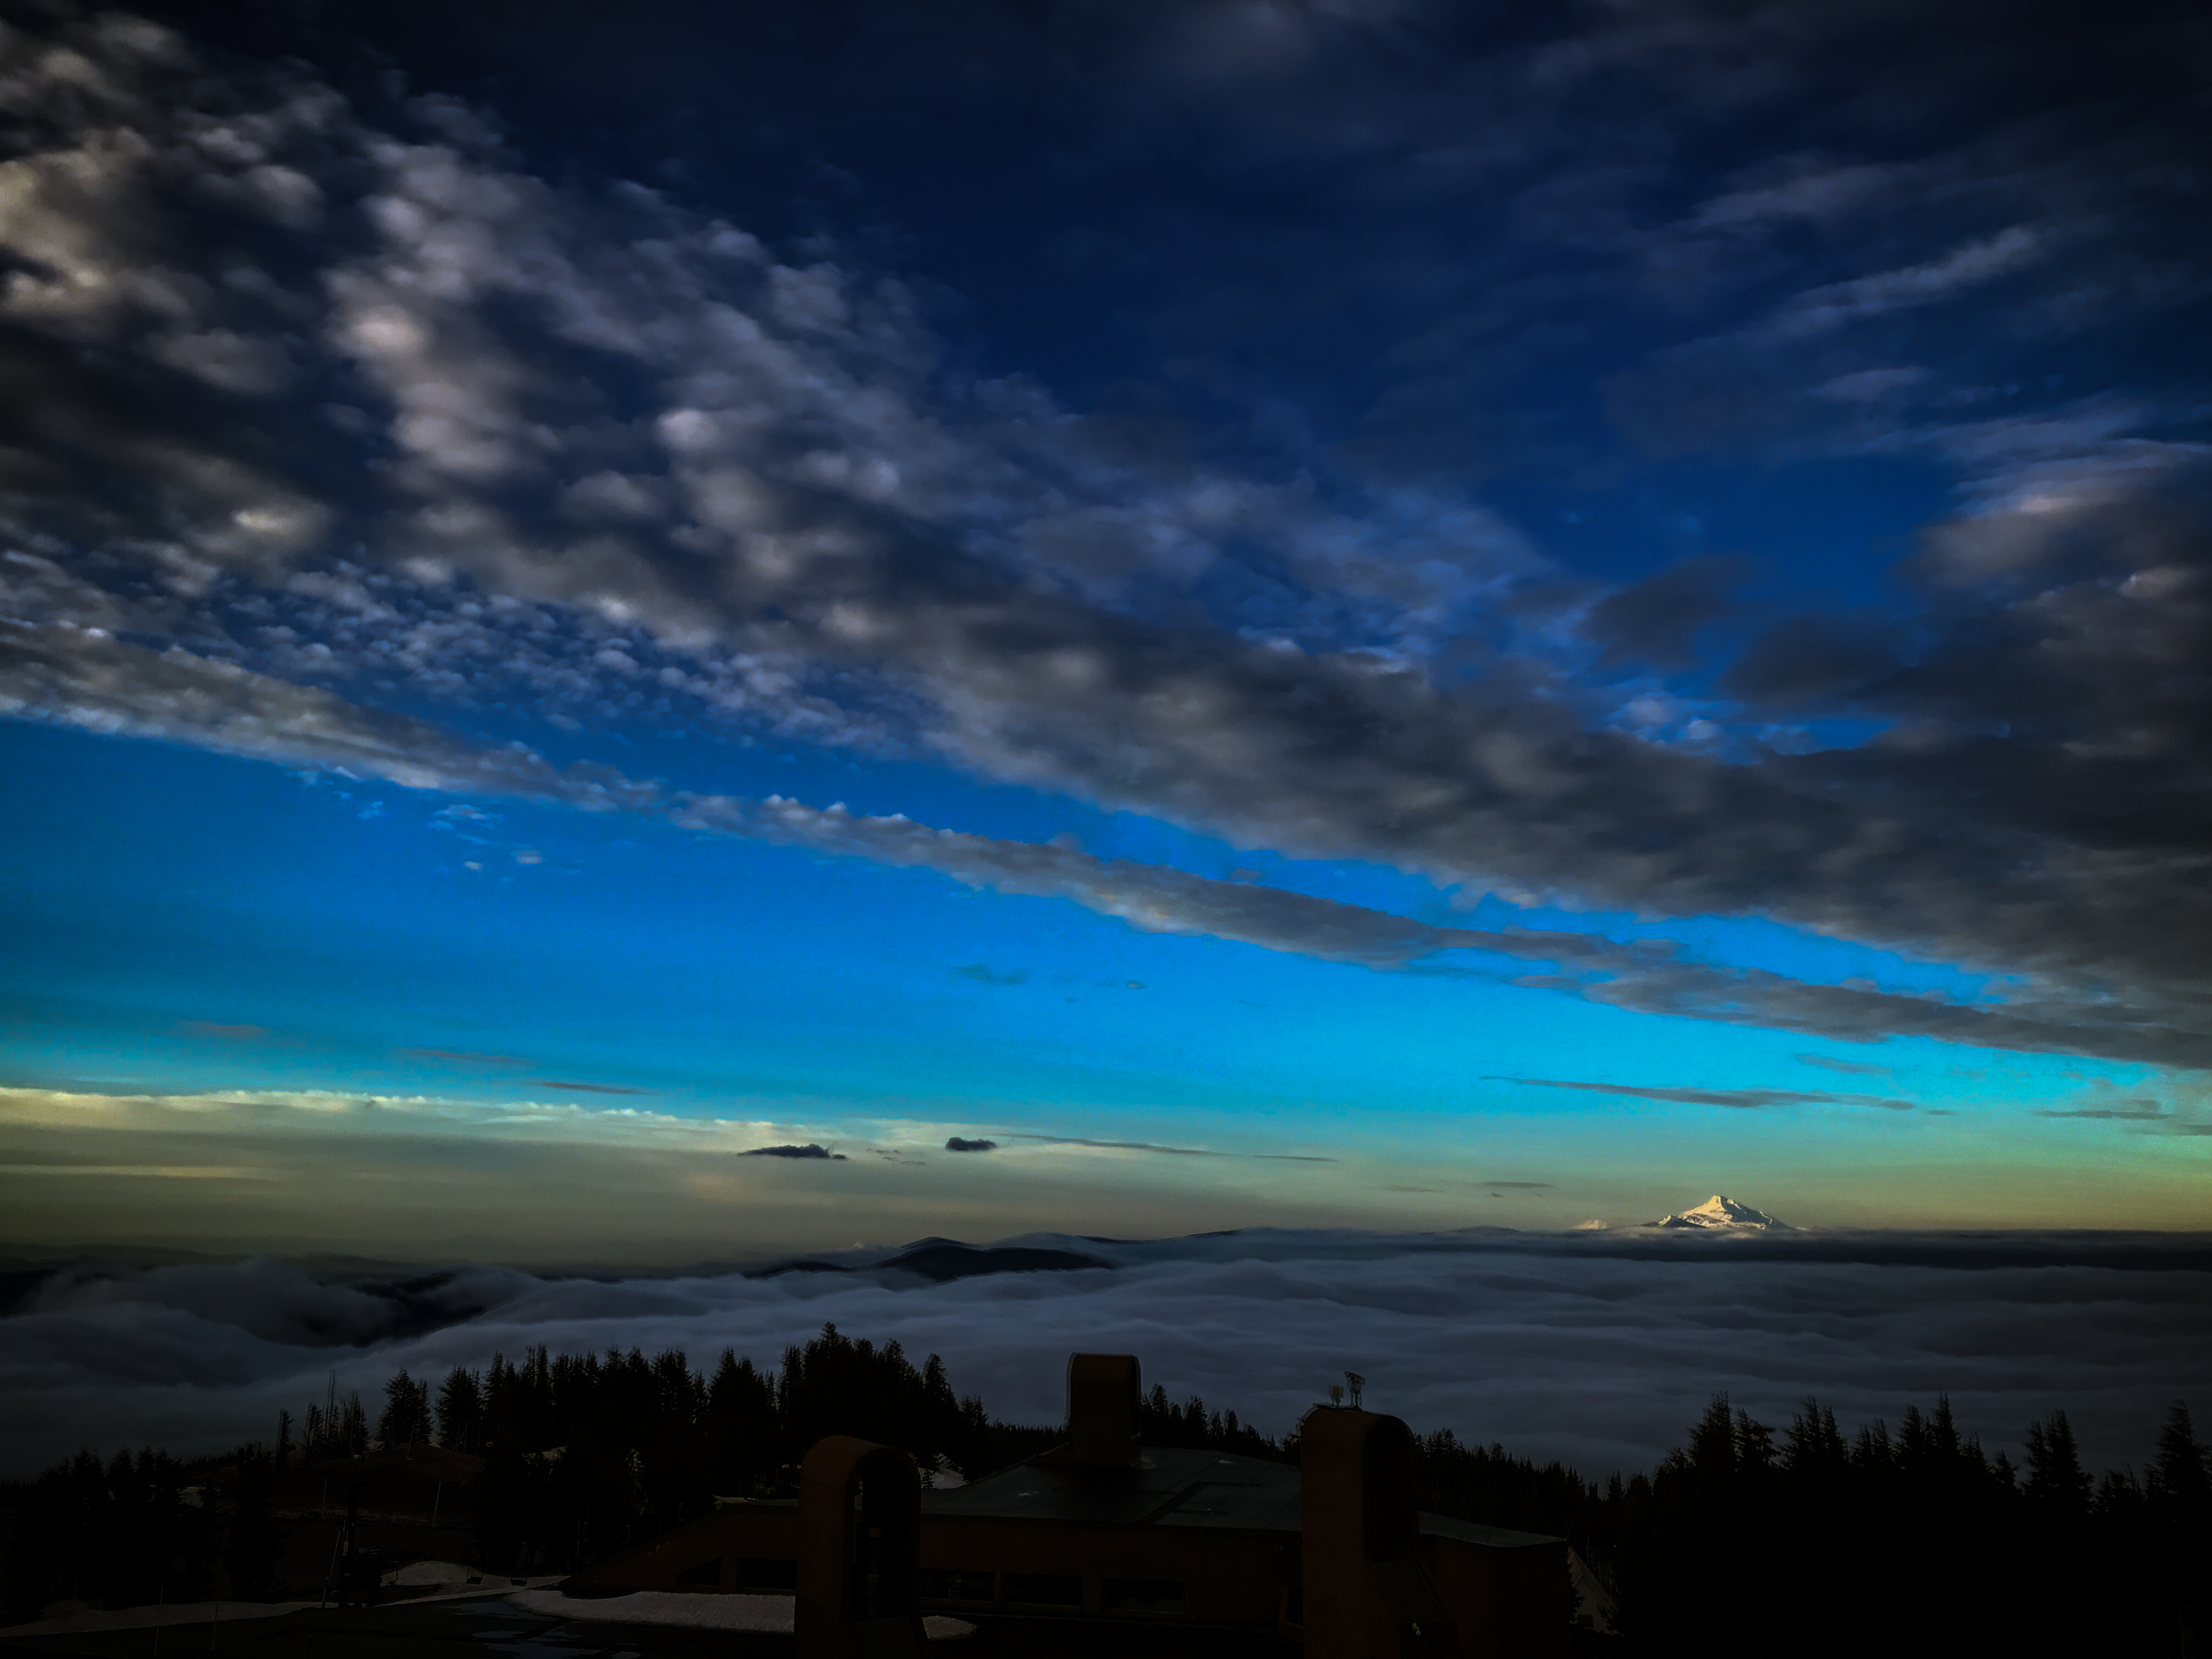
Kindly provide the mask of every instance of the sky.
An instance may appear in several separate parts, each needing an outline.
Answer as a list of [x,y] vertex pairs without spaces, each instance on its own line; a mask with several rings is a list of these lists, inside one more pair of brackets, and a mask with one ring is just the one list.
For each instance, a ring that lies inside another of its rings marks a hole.
[[2191,8],[1621,3],[1526,9],[1376,0],[697,6],[262,3],[116,9],[9,3],[0,51],[0,1248],[665,1268],[944,1235],[1160,1237],[1236,1228],[1626,1230],[1723,1192],[1805,1228],[2200,1230],[2212,1224],[2212,362],[2201,124],[2212,31]]

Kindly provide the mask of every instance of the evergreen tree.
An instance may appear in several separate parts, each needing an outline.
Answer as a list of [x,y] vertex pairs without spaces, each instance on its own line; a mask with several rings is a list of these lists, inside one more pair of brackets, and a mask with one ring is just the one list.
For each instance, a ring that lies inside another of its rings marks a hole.
[[1687,1449],[1668,1460],[1676,1473],[1692,1476],[1697,1489],[1713,1499],[1723,1499],[1733,1483],[1737,1467],[1737,1425],[1727,1393],[1716,1394],[1700,1420],[1692,1428]]
[[1833,1411],[1808,1398],[1793,1419],[1781,1453],[1781,1465],[1785,1474],[1801,1482],[1832,1487],[1848,1467],[1850,1450],[1838,1428]]
[[2159,1437],[2150,1478],[2151,1489],[2172,1507],[2176,1516],[2195,1516],[2201,1525],[2212,1506],[2212,1471],[2208,1471],[2208,1449],[2196,1437],[2187,1403],[2178,1400],[2172,1403]]
[[2172,1606],[2170,1622],[2161,1624],[2160,1633],[2176,1652],[2203,1651],[2205,1636],[2212,1633],[2212,1478],[2208,1478],[2208,1451],[2196,1437],[2187,1404],[2176,1400],[2170,1407],[2159,1437],[2148,1484],[2147,1528],[2151,1541],[2147,1554],[2170,1589]]
[[[709,1465],[716,1494],[743,1496],[771,1478],[786,1458],[775,1413],[774,1390],[747,1358],[741,1360],[726,1347],[708,1389],[706,1407]],[[932,1356],[935,1381],[942,1384],[942,1364]]]
[[15,1518],[7,1582],[8,1613],[12,1623],[33,1618],[52,1601],[75,1601],[115,1607],[203,1597],[210,1586],[215,1552],[209,1513],[184,1502],[185,1466],[164,1453],[120,1451],[105,1463],[94,1451],[82,1451],[36,1476]]
[[2073,1432],[2063,1411],[2055,1411],[2048,1420],[2032,1424],[2027,1435],[2028,1477],[2026,1486],[2026,1498],[2063,1522],[2075,1523],[2087,1517],[2092,1489],[2091,1478],[2081,1464]]
[[456,1366],[441,1383],[436,1405],[437,1443],[447,1449],[467,1452],[477,1449],[483,1408],[482,1392],[476,1375],[463,1367]]
[[431,1437],[431,1416],[427,1385],[415,1381],[404,1368],[386,1382],[384,1392],[385,1403],[378,1429],[378,1439],[386,1448],[410,1448],[417,1443],[428,1443]]

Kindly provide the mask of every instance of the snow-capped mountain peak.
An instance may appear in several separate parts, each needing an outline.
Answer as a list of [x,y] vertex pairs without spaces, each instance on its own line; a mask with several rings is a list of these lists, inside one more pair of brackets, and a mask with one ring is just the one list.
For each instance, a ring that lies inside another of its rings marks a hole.
[[1651,1224],[1666,1230],[1741,1231],[1789,1230],[1785,1224],[1768,1213],[1717,1194],[1702,1205],[1666,1217]]

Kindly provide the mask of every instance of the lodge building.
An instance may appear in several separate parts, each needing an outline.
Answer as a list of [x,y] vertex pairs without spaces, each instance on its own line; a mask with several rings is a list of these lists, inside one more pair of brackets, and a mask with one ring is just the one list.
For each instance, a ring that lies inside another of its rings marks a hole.
[[1139,1365],[1133,1356],[1075,1354],[1069,1362],[1069,1442],[962,1488],[925,1491],[907,1454],[843,1436],[819,1442],[804,1462],[798,1500],[726,1500],[714,1512],[570,1577],[570,1595],[607,1595],[647,1589],[795,1595],[796,1653],[806,1659],[919,1650],[921,1614],[1076,1620],[1235,1632],[1297,1644],[1309,1659],[1562,1659],[1570,1652],[1571,1595],[1565,1542],[1418,1511],[1412,1434],[1400,1419],[1351,1408],[1317,1407],[1302,1425],[1299,1468],[1216,1451],[1144,1448],[1138,1435]]

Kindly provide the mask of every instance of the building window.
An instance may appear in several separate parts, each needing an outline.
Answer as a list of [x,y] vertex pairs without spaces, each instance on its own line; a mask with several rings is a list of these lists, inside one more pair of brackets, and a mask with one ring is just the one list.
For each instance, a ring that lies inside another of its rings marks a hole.
[[1181,1613],[1183,1610],[1185,1586],[1182,1582],[1153,1580],[1109,1578],[1103,1582],[1104,1606],[1108,1611],[1148,1613]]
[[795,1591],[797,1582],[797,1564],[795,1560],[769,1559],[742,1559],[736,1563],[737,1586],[740,1590],[790,1593]]
[[1005,1598],[1007,1602],[1042,1606],[1080,1607],[1083,1604],[1082,1579],[1075,1576],[1009,1573],[1003,1576]]
[[993,1572],[960,1570],[925,1570],[921,1575],[921,1593],[926,1598],[988,1603],[997,1600]]

